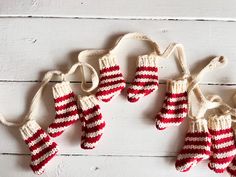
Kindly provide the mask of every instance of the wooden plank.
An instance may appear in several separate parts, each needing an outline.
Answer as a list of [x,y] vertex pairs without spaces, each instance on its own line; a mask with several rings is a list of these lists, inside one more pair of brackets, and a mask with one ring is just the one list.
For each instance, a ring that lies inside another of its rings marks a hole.
[[[202,80],[202,83],[212,83],[229,84],[236,83],[235,70],[236,61],[234,59],[236,55],[234,51],[236,47],[235,39],[232,37],[236,30],[236,23],[210,22],[188,21],[172,21],[118,20],[85,20],[63,19],[34,19],[2,18],[0,21],[0,37],[1,41],[0,46],[0,80],[32,81],[41,79],[45,71],[53,69],[58,69],[65,71],[73,64],[77,61],[77,55],[80,50],[95,48],[106,48],[111,47],[119,35],[129,32],[139,31],[147,34],[159,43],[163,49],[171,42],[176,42],[183,43],[185,47],[190,67],[196,70],[196,68],[200,69],[202,65],[206,63],[206,58],[210,56],[219,55],[226,55],[229,59],[229,65],[224,69],[215,72],[218,74],[210,74]],[[138,55],[145,54],[148,50],[146,44],[141,43],[135,43],[135,41],[129,41],[120,47],[119,53],[117,53],[117,59],[128,82],[132,81],[134,75],[136,59]],[[175,77],[179,73],[176,63],[172,59],[168,60],[160,60],[159,75],[161,80]],[[97,59],[87,60],[98,69],[98,63]],[[77,77],[71,80],[80,80]]]
[[102,0],[104,1],[83,0],[85,1],[68,0],[65,4],[63,0],[52,1],[54,0],[41,0],[43,1],[35,0],[29,0],[21,1],[14,0],[10,1],[0,1],[0,14],[3,16],[36,16],[63,17],[108,18],[138,18],[161,19],[208,19],[212,19],[235,20],[236,16],[235,10],[236,4],[235,0],[230,0],[226,3],[220,0],[212,0],[206,1],[202,0],[196,1],[192,0],[174,1],[169,0],[165,1],[157,1],[153,0],[146,2],[145,0],[133,1],[128,1],[122,0],[116,1]]
[[[98,157],[94,156],[57,156],[49,163],[45,172],[45,173],[40,176],[45,177],[49,176],[54,177],[63,176],[70,177],[75,176],[75,174],[85,177],[102,177],[106,176],[123,177],[128,177],[133,176],[140,177],[147,176],[152,177],[159,176],[163,177],[167,176],[186,177],[198,177],[201,170],[201,176],[208,176],[215,177],[219,175],[210,170],[207,166],[207,161],[199,163],[196,167],[192,168],[189,172],[183,173],[176,171],[174,166],[175,158],[167,157],[168,158],[156,157],[125,157],[103,156]],[[31,177],[33,174],[28,166],[29,160],[29,156],[24,156],[0,155],[0,168],[1,172],[0,177],[10,176],[13,177],[23,176],[26,177]],[[226,172],[220,176],[224,177],[229,176]]]
[[[102,112],[107,124],[103,138],[97,148],[91,151],[82,150],[80,147],[81,128],[79,123],[77,123],[64,132],[63,135],[54,140],[60,145],[60,154],[75,154],[98,155],[111,155],[154,156],[173,156],[179,151],[182,145],[186,129],[186,121],[179,127],[173,127],[163,131],[158,131],[155,127],[154,119],[156,114],[159,110],[163,101],[165,85],[161,85],[159,91],[152,94],[144,98],[137,103],[132,104],[127,101],[124,93],[116,98],[111,102],[107,104],[101,102]],[[25,101],[32,97],[32,93],[36,90],[37,85],[32,83],[0,83],[0,96],[1,100],[0,104],[1,112],[10,120],[18,120],[23,118],[23,113],[26,109],[25,105]],[[6,140],[7,141],[0,141],[0,153],[27,153],[29,152],[21,138],[17,129],[5,127],[1,126],[0,131],[1,139]],[[50,87],[45,90],[44,98],[35,118],[43,128],[46,128],[53,119],[54,115],[54,111]],[[228,102],[234,93],[236,87],[220,86],[202,86],[204,93],[209,94],[219,94]],[[77,84],[72,84],[73,88],[77,92],[79,85]]]

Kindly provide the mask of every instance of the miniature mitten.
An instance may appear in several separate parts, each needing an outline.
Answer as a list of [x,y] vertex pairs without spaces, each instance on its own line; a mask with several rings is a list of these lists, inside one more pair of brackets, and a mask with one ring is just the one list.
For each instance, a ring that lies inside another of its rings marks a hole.
[[186,79],[183,79],[179,80],[171,80],[167,81],[167,90],[164,102],[161,111],[157,114],[156,119],[156,125],[157,129],[162,130],[168,127],[173,126],[177,126],[181,124],[186,117],[187,116],[188,108],[188,102],[187,85],[187,81]]
[[48,134],[52,137],[56,137],[62,134],[66,128],[73,124],[74,123],[79,119],[79,117],[76,99],[74,94],[69,84],[69,82],[61,82],[63,83],[58,83],[54,85],[52,89],[55,105],[56,114],[53,122],[48,128]]
[[106,55],[99,59],[100,75],[100,81],[96,95],[96,97],[100,100],[104,102],[109,102],[113,97],[118,95],[125,87],[125,81],[121,72],[120,69],[119,65],[117,65],[114,57],[110,55]]
[[131,84],[127,91],[127,95],[128,101],[132,102],[136,102],[142,97],[148,95],[154,91],[158,89],[158,76],[157,57],[154,55],[143,55],[145,56],[140,56],[138,59],[138,64],[134,80]]
[[188,131],[185,138],[185,142],[183,147],[178,156],[175,165],[177,170],[183,172],[185,172],[189,170],[198,163],[203,160],[209,158],[211,151],[210,152],[211,140],[211,136],[209,132],[208,131],[207,125],[207,121],[203,119],[200,119],[196,120],[191,120]]
[[31,161],[30,166],[34,172],[34,173],[38,174],[38,175],[43,173],[45,169],[46,164],[58,153],[57,144],[50,139],[50,138],[42,128],[33,120],[30,120],[20,128],[20,131],[23,139],[28,146],[30,151],[31,157]]
[[231,127],[231,115],[227,114],[229,115],[214,116],[210,117],[208,123],[208,125],[209,131],[212,136],[212,144],[211,151],[212,149],[212,154],[209,159],[210,161],[208,165],[210,169],[214,170],[217,173],[223,173],[228,166],[231,162],[236,154],[236,149],[234,139],[233,130]]
[[94,95],[89,95],[91,96],[85,96],[81,98],[80,97],[78,101],[79,103],[79,111],[81,115],[80,118],[82,125],[82,132],[83,132],[81,140],[81,148],[86,149],[94,149],[97,143],[100,139],[103,133],[104,128],[105,126],[105,122],[100,111],[100,107],[97,100]]

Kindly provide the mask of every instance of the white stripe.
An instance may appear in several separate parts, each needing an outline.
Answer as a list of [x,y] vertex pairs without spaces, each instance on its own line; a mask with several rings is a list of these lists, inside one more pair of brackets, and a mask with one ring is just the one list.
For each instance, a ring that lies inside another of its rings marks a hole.
[[102,84],[110,82],[114,82],[120,80],[120,81],[124,81],[124,79],[121,75],[120,77],[111,78],[103,80],[100,82]]
[[85,119],[88,120],[92,118],[101,114],[100,111],[96,111],[92,113],[84,116]]
[[96,92],[103,91],[108,91],[115,88],[121,87],[125,87],[125,83],[117,83],[119,84],[115,84],[107,86],[99,87],[98,91]]
[[103,99],[110,99],[112,96],[113,98],[119,95],[121,91],[122,90],[111,93],[107,94],[104,93],[104,95],[100,95],[96,97],[100,100]]
[[182,97],[173,98],[169,97],[167,99],[168,102],[172,102],[183,101],[187,101],[187,97],[186,96],[182,96]]
[[73,111],[77,109],[77,105],[72,105],[74,106],[71,106],[68,108],[56,111],[57,114],[64,114],[64,113]]
[[53,149],[46,153],[38,159],[34,161],[31,161],[31,165],[34,166],[38,165],[38,164],[50,156],[56,153],[57,151],[58,153],[58,149],[57,148],[53,148]]
[[230,156],[234,156],[236,153],[236,149],[226,152],[222,153],[213,154],[213,158],[219,158],[217,159],[225,158]]
[[234,145],[235,142],[233,141],[228,141],[230,142],[225,142],[217,145],[213,144],[212,146],[217,149],[228,147],[232,145]]
[[46,142],[41,146],[37,148],[30,153],[33,155],[35,155],[43,150],[53,144],[53,142],[51,141],[47,142]]
[[102,119],[98,120],[89,124],[86,125],[86,127],[91,128],[99,125],[104,123],[104,121],[105,120]]
[[138,71],[135,76],[139,77],[137,76],[140,75],[155,75],[155,76],[159,73],[155,71]]
[[218,169],[223,169],[227,168],[230,163],[230,162],[225,163],[221,164],[223,163],[218,164],[220,163],[211,163],[210,161],[209,165],[213,168]]
[[48,133],[55,133],[64,131],[67,126],[62,126],[64,127],[51,128],[50,126],[47,130]]
[[211,138],[207,137],[187,137],[186,136],[185,141],[204,141],[211,142]]
[[103,134],[103,129],[99,129],[98,131],[90,133],[86,133],[85,136],[88,138],[92,138]]
[[176,114],[172,113],[174,114],[167,114],[167,113],[159,115],[163,118],[171,119],[178,118],[185,118],[187,115],[187,111],[186,113],[182,113]]
[[172,105],[174,106],[164,104],[163,107],[164,108],[168,110],[172,110],[183,109],[187,109],[188,107],[188,105],[186,104],[176,105]]
[[108,71],[104,73],[100,74],[100,78],[106,76],[116,75],[121,73],[120,70],[116,70],[114,71]]
[[156,124],[161,128],[166,128],[172,126],[178,126],[183,122],[175,123],[166,123],[160,122],[162,123],[157,124],[159,123]]
[[76,115],[66,117],[54,119],[56,120],[52,123],[56,123],[67,122],[79,119],[79,115],[78,114],[74,114]]
[[97,143],[98,142],[92,143],[85,142],[87,143],[83,143],[85,147],[92,148],[94,148]]
[[42,139],[47,137],[48,135],[45,133],[41,134],[39,134],[41,135],[34,140],[29,143],[28,142],[29,147],[30,147],[36,144],[42,140]]
[[198,145],[186,145],[182,148],[185,149],[198,149],[210,151],[210,146]]
[[216,140],[225,139],[223,138],[233,137],[233,133],[231,132],[228,133],[215,136],[212,137],[212,139]]
[[133,81],[136,82],[154,82],[158,83],[158,79],[142,78],[137,78]]
[[71,97],[67,99],[59,102],[55,102],[55,107],[59,107],[63,105],[68,104],[71,102],[75,101],[75,98],[73,97]]
[[177,160],[180,160],[188,158],[201,159],[208,159],[209,157],[209,155],[196,153],[191,154],[193,153],[189,153],[185,154],[180,154],[177,156]]
[[152,84],[150,85],[141,86],[137,85],[131,85],[130,88],[136,90],[140,90],[138,91],[142,90],[140,91],[147,90],[153,90],[154,91],[158,89],[158,85]]

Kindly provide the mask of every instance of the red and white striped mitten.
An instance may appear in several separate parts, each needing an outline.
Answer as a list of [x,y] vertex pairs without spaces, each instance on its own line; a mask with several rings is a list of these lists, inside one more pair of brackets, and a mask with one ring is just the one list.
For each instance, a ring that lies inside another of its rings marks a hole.
[[159,82],[158,81],[158,76],[157,57],[154,55],[142,55],[144,56],[139,56],[138,60],[138,64],[134,80],[131,84],[127,91],[128,94],[127,95],[128,101],[133,102],[137,102],[140,98],[145,96],[148,95],[154,91],[158,89]]
[[118,95],[125,87],[125,81],[121,72],[120,69],[119,65],[116,64],[115,57],[114,57],[110,55],[106,56],[103,56],[103,57],[99,59],[100,75],[100,81],[96,95],[96,97],[100,100],[104,102],[108,102],[114,97]]
[[156,125],[157,129],[162,130],[168,127],[173,126],[177,126],[181,124],[183,122],[187,115],[188,111],[188,102],[187,85],[187,81],[186,79],[183,79],[179,80],[171,80],[167,81],[167,90],[164,102],[161,111],[157,114],[156,119]]
[[211,146],[212,154],[209,160],[210,160],[209,165],[208,163],[209,168],[213,170],[217,173],[223,173],[228,166],[231,162],[236,154],[236,149],[234,139],[233,130],[231,126],[231,115],[222,115],[220,116],[213,116],[209,118],[208,125],[209,131],[212,136],[212,148]]
[[103,133],[104,128],[105,126],[105,122],[100,111],[100,107],[97,100],[94,95],[89,95],[91,96],[85,96],[81,98],[78,98],[81,115],[80,118],[82,125],[82,129],[83,133],[81,143],[81,148],[86,149],[91,149],[95,148],[96,145],[100,139]]
[[42,128],[33,120],[30,120],[20,128],[20,131],[23,139],[28,146],[31,154],[31,161],[30,166],[34,172],[34,173],[38,174],[38,175],[43,173],[45,169],[46,164],[58,153],[57,144],[50,139],[50,138]]
[[185,142],[183,147],[179,154],[178,153],[177,159],[175,165],[177,170],[181,172],[185,172],[189,170],[194,166],[201,161],[205,159],[208,159],[211,153],[210,149],[211,147],[211,136],[209,132],[208,131],[207,125],[207,121],[203,119],[198,119],[200,120],[191,120],[188,131],[185,138]]
[[79,119],[79,117],[76,99],[74,94],[70,86],[69,82],[61,82],[63,83],[59,83],[55,84],[52,89],[54,98],[56,114],[53,123],[49,125],[47,132],[52,137],[56,137],[62,134],[66,128],[73,124],[74,123]]

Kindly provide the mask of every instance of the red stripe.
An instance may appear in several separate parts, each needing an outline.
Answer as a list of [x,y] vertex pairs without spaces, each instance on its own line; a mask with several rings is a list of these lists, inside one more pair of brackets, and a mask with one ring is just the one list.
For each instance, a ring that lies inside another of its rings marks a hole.
[[48,132],[49,135],[54,138],[62,134],[64,131],[59,131],[61,132]]
[[56,151],[55,153],[48,157],[43,161],[41,162],[37,165],[30,165],[30,166],[34,172],[36,172],[42,169],[42,167],[44,167],[57,153]]
[[177,101],[173,102],[167,101],[167,98],[164,102],[164,104],[169,106],[173,106],[184,105],[188,104],[187,97],[186,100]]
[[215,130],[209,129],[210,133],[215,136],[219,135],[226,134],[233,132],[233,129],[231,128],[227,128],[229,129],[219,130]]
[[116,92],[120,92],[126,87],[122,86],[120,86],[112,89],[106,90],[102,90],[104,91],[98,90],[97,94],[96,92],[96,97],[107,95],[113,93],[114,95],[110,97],[113,97],[114,96]]
[[[235,146],[236,145],[230,145],[232,146],[228,146],[223,148],[217,148],[217,149],[213,147],[215,146],[212,146],[212,151],[215,153],[224,153],[232,151],[236,149]],[[235,156],[235,153],[234,154]]]
[[231,137],[223,138],[218,140],[214,140],[214,138],[212,138],[212,143],[213,141],[215,145],[217,145],[230,141],[234,141],[234,139],[233,134]]
[[216,173],[223,173],[225,171],[225,167],[224,169],[221,169],[209,166],[212,164],[210,163],[208,163],[208,167]]
[[233,170],[229,167],[227,167],[227,172],[231,175],[236,176],[236,170]]
[[56,129],[57,128],[64,127],[64,129],[69,126],[75,123],[78,119],[74,120],[67,121],[63,122],[53,123],[48,127],[51,128]]
[[158,80],[158,76],[156,75],[140,74],[138,73],[135,77],[134,82],[136,78],[137,79],[141,79],[139,78],[150,79],[154,79]]
[[68,99],[72,97],[75,97],[74,93],[72,92],[68,94],[57,98],[53,100],[56,102],[54,103],[57,103]]
[[40,147],[46,143],[50,141],[50,138],[47,134],[47,136],[42,138],[39,142],[31,146],[29,146],[29,149],[32,151]]
[[113,78],[123,77],[122,73],[117,73],[119,74],[108,75],[110,76],[103,76],[105,75],[100,76],[100,82],[104,80],[115,79]]
[[88,116],[86,115],[93,114],[95,112],[99,111],[100,110],[100,106],[98,105],[94,105],[93,107],[82,111],[83,116]]
[[[73,102],[66,103],[65,105],[57,106],[55,108],[56,111],[58,111],[70,108],[71,107],[76,106],[77,107],[77,105],[76,101],[71,101]],[[76,108],[76,109],[77,109],[77,108]]]
[[160,119],[158,120],[162,122],[160,123],[182,123],[183,122],[185,117],[177,118],[170,118],[172,119],[168,118],[164,118],[160,117],[157,119]]
[[[136,82],[134,81],[131,86],[132,89],[132,86],[145,86],[143,87],[152,86],[158,86],[158,84],[159,86],[158,81],[154,82]],[[143,89],[145,89],[144,87]]]
[[184,108],[174,109],[176,110],[171,110],[163,108],[161,110],[162,115],[163,114],[178,114],[187,113],[188,109]]
[[187,97],[188,94],[186,93],[188,92],[178,93],[173,94],[175,93],[168,93],[167,91],[166,96],[169,98],[176,98],[183,97]]
[[57,145],[54,141],[52,144],[42,150],[36,154],[35,155],[31,155],[31,161],[33,161],[37,160],[47,153],[50,152],[57,147]]
[[101,100],[104,102],[108,102],[114,97],[111,97],[107,99],[101,99],[100,97],[100,101]]
[[134,103],[132,102],[136,102],[141,98],[133,98],[128,96],[127,98],[129,102]]
[[193,138],[211,138],[211,135],[207,132],[193,132],[195,133],[190,132],[186,134],[186,137]]
[[63,119],[67,117],[76,115],[76,114],[80,115],[79,114],[77,109],[71,111],[67,111],[66,113],[59,114],[56,114],[55,119]]
[[100,82],[99,87],[100,88],[112,86],[116,84],[120,84],[124,83],[125,85],[125,81],[123,79],[119,79],[121,80],[112,81],[104,83],[101,84]]
[[100,71],[100,75],[102,75],[104,73],[116,71],[119,71],[120,69],[121,68],[117,65],[115,66],[113,66],[101,69]]
[[45,134],[45,131],[40,128],[40,129],[37,130],[36,133],[35,133],[30,137],[24,141],[27,143],[27,144],[33,141],[39,137],[40,135]]
[[158,88],[154,89],[150,89],[142,90],[137,90],[132,88],[128,88],[127,93],[130,94],[141,94],[139,93],[147,95],[151,93],[152,92]]
[[101,130],[104,129],[104,128],[106,124],[105,122],[102,123],[96,126],[90,128],[86,127],[85,132],[88,133],[93,133]]
[[102,134],[97,135],[99,136],[93,137],[88,137],[90,138],[87,137],[85,138],[83,144],[88,143],[92,143],[90,144],[98,142],[102,136]]
[[151,71],[158,72],[158,68],[157,67],[145,66],[141,66],[137,68],[136,72],[145,71]]
[[88,120],[86,120],[86,122],[87,124],[92,123],[95,121],[102,119],[102,114],[100,114],[98,115],[93,117]]
[[213,158],[213,156],[211,156],[209,160],[210,160],[210,163],[214,163],[219,164],[229,163],[233,160],[234,156],[229,156],[225,158],[219,158],[221,159],[217,158]]

